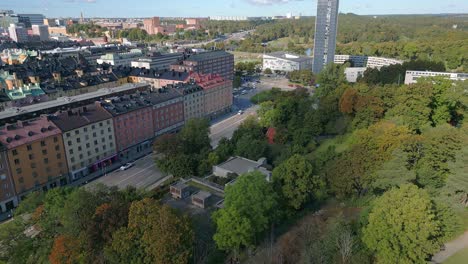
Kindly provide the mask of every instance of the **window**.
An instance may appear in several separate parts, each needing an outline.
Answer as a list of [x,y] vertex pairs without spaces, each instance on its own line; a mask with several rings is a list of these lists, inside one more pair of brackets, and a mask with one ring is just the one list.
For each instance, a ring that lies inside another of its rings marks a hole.
[[78,135],[79,134],[79,130],[75,130],[75,135]]
[[16,170],[17,174],[21,174],[22,172],[21,168],[17,168]]
[[109,135],[109,140],[112,140],[112,135]]
[[68,146],[72,146],[72,142],[70,141],[67,142]]
[[84,132],[87,132],[88,130],[86,126],[84,129],[83,127]]
[[29,154],[29,160],[33,160],[34,159],[34,155],[33,154]]
[[110,124],[110,120],[107,120],[106,122],[109,126]]
[[57,160],[58,159],[61,159],[61,154],[60,153],[56,155]]
[[99,152],[99,148],[95,148],[95,152],[98,153]]
[[38,175],[37,172],[33,172],[32,174],[33,178],[37,178]]
[[18,155],[18,153],[16,149],[14,149],[13,151],[12,149],[12,153],[15,157],[15,155]]
[[86,147],[89,148],[90,146],[90,144],[88,143],[86,143]]
[[83,154],[80,154],[79,157],[81,159],[83,159]]
[[99,126],[102,127],[103,125],[102,121],[101,123],[100,121]]
[[56,151],[59,151],[60,150],[60,146],[58,145],[56,145],[55,148]]
[[18,179],[19,183],[24,183],[24,179],[25,178],[21,177]]
[[89,140],[89,136],[87,135],[85,135],[85,140]]
[[66,132],[66,136],[69,137],[72,135],[68,132],[67,134]]
[[36,168],[36,163],[31,163],[31,168]]
[[32,146],[31,145],[27,145],[27,150],[30,151],[32,150]]
[[17,166],[18,165],[20,164],[20,160],[19,159],[15,159],[14,162]]
[[56,137],[54,137],[54,142],[57,143],[58,142],[58,138]]
[[95,125],[92,125],[92,129],[94,130],[95,129]]
[[41,146],[46,146],[46,142],[45,141],[41,141]]
[[48,158],[44,158],[44,160],[43,160],[45,164],[48,164],[49,161]]
[[42,150],[42,154],[45,155],[47,155],[47,150],[43,149],[45,150]]
[[95,131],[93,134],[93,137],[96,137],[97,135]]
[[70,161],[73,162],[75,162],[75,158],[73,157],[71,157]]
[[95,147],[97,144],[98,146],[98,141],[96,139],[94,142]]
[[81,141],[80,137],[79,139],[78,137],[76,140],[77,143],[80,143]]
[[104,130],[101,130],[101,135],[104,135]]
[[78,148],[78,151],[82,151],[82,147],[80,145]]

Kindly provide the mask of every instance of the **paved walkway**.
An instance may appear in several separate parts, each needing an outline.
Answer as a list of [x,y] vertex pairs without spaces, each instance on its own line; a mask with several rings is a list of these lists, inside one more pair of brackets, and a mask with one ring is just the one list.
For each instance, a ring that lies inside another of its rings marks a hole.
[[445,250],[440,252],[433,256],[432,261],[430,262],[438,264],[442,263],[450,257],[455,254],[459,251],[465,248],[468,248],[468,231],[465,232],[465,233],[456,239],[445,244]]

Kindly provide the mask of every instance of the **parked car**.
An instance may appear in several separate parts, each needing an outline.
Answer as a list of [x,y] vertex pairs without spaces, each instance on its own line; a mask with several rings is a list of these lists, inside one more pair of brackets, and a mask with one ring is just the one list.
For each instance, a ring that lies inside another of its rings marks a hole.
[[126,163],[126,164],[121,166],[120,169],[122,171],[124,171],[134,166],[134,163]]

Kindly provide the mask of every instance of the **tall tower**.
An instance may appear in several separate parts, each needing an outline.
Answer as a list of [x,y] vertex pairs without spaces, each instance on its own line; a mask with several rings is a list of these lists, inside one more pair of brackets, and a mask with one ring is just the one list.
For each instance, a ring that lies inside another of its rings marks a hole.
[[334,62],[334,58],[336,46],[336,39],[338,23],[338,18],[339,0],[317,0],[317,10],[315,34],[314,45],[313,72],[317,74],[328,64]]

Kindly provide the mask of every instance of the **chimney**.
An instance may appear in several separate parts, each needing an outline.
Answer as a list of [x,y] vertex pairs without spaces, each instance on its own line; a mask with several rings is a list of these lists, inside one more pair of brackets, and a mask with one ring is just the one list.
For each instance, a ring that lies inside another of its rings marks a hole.
[[17,121],[17,126],[18,128],[22,128],[23,126],[23,122],[20,120]]

